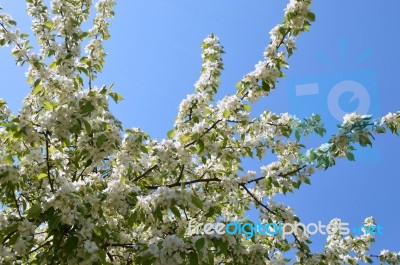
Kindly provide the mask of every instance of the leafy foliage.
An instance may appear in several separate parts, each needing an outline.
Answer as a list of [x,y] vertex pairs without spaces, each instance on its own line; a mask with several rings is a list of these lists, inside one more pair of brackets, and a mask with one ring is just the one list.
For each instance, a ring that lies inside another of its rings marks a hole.
[[[175,123],[167,135],[168,139],[157,141],[138,128],[123,130],[121,124],[109,111],[109,97],[116,102],[124,99],[109,86],[97,87],[92,85],[106,61],[103,42],[109,38],[109,19],[113,17],[114,0],[52,0],[50,9],[42,0],[26,0],[34,34],[39,44],[39,51],[35,52],[29,43],[28,36],[15,28],[16,23],[8,14],[0,14],[0,45],[10,45],[18,65],[28,64],[27,81],[31,88],[17,117],[12,114],[4,100],[0,100],[0,176],[2,209],[0,215],[0,263],[5,264],[141,264],[284,264],[290,261],[283,254],[291,250],[296,254],[297,264],[311,264],[373,262],[367,252],[374,239],[371,234],[344,237],[338,234],[329,236],[323,253],[312,253],[309,248],[310,238],[305,234],[294,234],[288,239],[273,236],[257,237],[247,241],[244,235],[188,234],[188,223],[227,222],[240,219],[254,203],[261,212],[261,219],[268,222],[300,222],[299,218],[287,206],[275,203],[271,198],[266,204],[263,197],[294,192],[304,184],[311,184],[309,177],[318,169],[329,169],[339,157],[354,160],[354,145],[371,146],[374,135],[390,131],[398,135],[400,112],[390,113],[381,119],[353,114],[345,116],[335,135],[326,144],[309,149],[299,141],[313,133],[323,136],[326,131],[318,114],[301,121],[288,113],[278,114],[266,111],[254,119],[250,118],[252,104],[273,91],[296,46],[296,37],[309,29],[316,16],[310,11],[311,0],[291,0],[285,10],[283,22],[272,29],[270,42],[265,51],[263,60],[237,83],[237,92],[215,103],[214,96],[219,89],[223,49],[215,35],[211,34],[202,42],[202,74],[195,85],[195,92],[181,102]],[[244,157],[263,159],[269,152],[276,155],[277,161],[253,171],[243,171],[242,164]],[[400,254],[383,251],[377,258],[392,265],[400,262]],[[90,29],[84,30],[81,24],[88,20],[93,4],[97,11]],[[366,225],[373,224],[373,219],[367,217]],[[84,52],[79,48],[87,42]]]

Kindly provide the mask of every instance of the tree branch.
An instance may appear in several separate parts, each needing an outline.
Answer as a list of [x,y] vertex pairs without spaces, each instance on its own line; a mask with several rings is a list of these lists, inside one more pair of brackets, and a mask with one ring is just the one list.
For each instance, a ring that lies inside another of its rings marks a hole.
[[134,181],[138,181],[144,178],[150,173],[154,170],[158,168],[158,165],[157,164],[153,166],[148,169],[142,174],[138,176],[138,177],[133,180]]
[[201,138],[209,132],[214,128],[216,127],[218,123],[222,121],[222,119],[218,119],[220,120],[215,121],[209,128],[200,135],[198,139],[196,139],[189,143],[184,146],[186,148],[194,144],[195,143]]
[[[308,166],[304,165],[300,167],[299,168],[288,172],[284,174],[280,174],[277,176],[283,177],[287,177],[294,174],[299,172],[303,169],[307,167]],[[249,184],[253,182],[254,182],[258,183],[261,180],[267,178],[265,176],[261,177],[260,177],[249,181],[243,184]]]
[[46,149],[46,159],[47,171],[47,175],[49,179],[49,183],[51,188],[51,191],[54,192],[53,179],[52,181],[51,174],[51,167],[49,153],[49,148],[50,148],[48,136],[48,131],[44,132],[45,137]]
[[148,186],[144,186],[148,189],[156,189],[160,187],[167,187],[171,188],[173,187],[191,185],[191,184],[200,183],[218,182],[222,181],[220,180],[222,179],[214,178],[211,178],[207,179],[198,179],[190,181],[184,182],[177,182],[172,184],[166,185],[160,185]]

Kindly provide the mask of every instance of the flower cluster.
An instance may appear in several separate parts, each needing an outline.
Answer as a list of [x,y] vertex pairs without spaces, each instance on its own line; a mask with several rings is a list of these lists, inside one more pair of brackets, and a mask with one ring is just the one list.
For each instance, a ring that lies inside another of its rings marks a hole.
[[[270,32],[271,40],[264,53],[265,60],[255,65],[255,70],[247,74],[243,78],[238,84],[238,95],[251,102],[257,101],[261,96],[267,96],[270,92],[274,88],[278,78],[283,76],[282,68],[288,68],[287,58],[291,56],[296,47],[295,40],[301,32],[308,30],[311,22],[315,20],[315,16],[310,10],[311,0],[305,0],[301,1],[295,0],[291,0],[285,9],[285,20],[273,28]],[[282,50],[284,46],[286,49]]]

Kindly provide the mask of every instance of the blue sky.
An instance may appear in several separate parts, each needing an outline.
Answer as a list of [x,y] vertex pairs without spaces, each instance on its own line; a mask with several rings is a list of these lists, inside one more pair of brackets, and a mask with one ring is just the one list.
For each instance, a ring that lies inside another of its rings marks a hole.
[[[262,53],[269,39],[268,31],[281,20],[286,1],[245,1],[229,0],[211,1],[157,0],[135,1],[119,1],[116,7],[116,18],[112,21],[111,33],[112,37],[106,44],[106,50],[109,54],[103,73],[97,81],[97,85],[116,83],[114,87],[126,100],[112,107],[116,116],[123,121],[125,128],[140,127],[158,139],[162,139],[171,128],[180,101],[193,91],[193,84],[198,78],[201,65],[200,46],[201,40],[213,31],[219,37],[227,53],[223,57],[225,65],[219,97],[235,92],[234,84],[262,58]],[[290,69],[270,97],[258,103],[254,110],[256,114],[267,108],[276,112],[290,112],[301,117],[309,112],[321,113],[332,135],[336,122],[328,109],[328,93],[342,81],[350,80],[358,83],[367,91],[370,98],[369,111],[377,115],[400,110],[400,69],[398,65],[400,58],[396,23],[400,2],[394,0],[378,2],[337,0],[333,1],[314,1],[313,10],[318,18],[310,30],[298,39],[298,49],[290,61]],[[400,251],[398,225],[400,193],[398,189],[400,185],[399,162],[400,138],[388,134],[377,137],[372,150],[364,150],[356,156],[357,162],[339,161],[336,167],[316,174],[311,179],[313,185],[303,188],[300,192],[279,198],[293,207],[304,223],[321,221],[326,223],[336,216],[352,226],[360,225],[365,217],[374,216],[383,228],[384,235],[378,235],[372,252],[377,253],[381,248]],[[5,98],[15,113],[21,106],[23,97],[30,90],[24,79],[24,70],[14,65],[9,49],[3,47],[0,51],[0,97]],[[24,11],[26,1],[4,0],[1,5],[16,18],[23,29],[29,30],[29,21]],[[339,98],[338,106],[345,111],[354,111],[364,98],[359,98],[351,101],[352,95],[349,91]],[[318,95],[300,97],[295,96],[296,85],[318,84],[320,91]],[[313,249],[321,251],[321,237],[315,237]]]

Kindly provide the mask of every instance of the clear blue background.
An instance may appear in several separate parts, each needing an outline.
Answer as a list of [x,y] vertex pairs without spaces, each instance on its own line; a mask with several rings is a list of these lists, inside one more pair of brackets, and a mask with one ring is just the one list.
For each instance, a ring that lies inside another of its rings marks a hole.
[[[217,34],[225,48],[225,67],[219,99],[225,94],[235,92],[234,84],[260,60],[265,47],[269,40],[268,32],[277,23],[281,21],[286,1],[249,1],[225,0],[215,1],[155,0],[135,1],[119,1],[116,8],[116,17],[112,22],[111,32],[112,37],[106,44],[106,49],[109,54],[103,74],[97,81],[97,85],[116,83],[114,87],[124,96],[125,101],[112,106],[115,115],[123,121],[125,128],[140,127],[158,139],[163,139],[173,123],[179,103],[187,94],[193,92],[193,83],[197,80],[201,66],[200,43],[211,31]],[[328,75],[365,69],[372,69],[376,75],[377,100],[380,114],[400,110],[400,70],[398,66],[400,55],[397,18],[400,2],[396,0],[385,1],[337,0],[333,1],[315,1],[313,8],[317,18],[310,31],[299,38],[298,50],[290,60],[290,68],[287,72],[288,79]],[[383,228],[384,235],[378,235],[372,253],[378,254],[380,249],[385,248],[396,251],[400,251],[398,219],[400,215],[399,168],[400,137],[387,134],[379,136],[373,144],[380,153],[380,157],[371,162],[362,161],[354,162],[343,160],[326,172],[319,172],[313,176],[311,185],[294,194],[277,198],[293,207],[304,223],[322,221],[326,223],[333,218],[338,217],[354,226],[361,224],[365,217],[374,216]],[[15,113],[20,108],[23,97],[29,90],[24,78],[25,69],[15,66],[8,48],[1,48],[0,53],[0,96],[8,101]],[[280,113],[290,111],[301,116],[301,100],[294,106],[289,106],[291,88],[283,80],[269,98],[261,101],[254,110],[257,114],[266,108]],[[5,0],[2,4],[6,12],[10,13],[18,20],[20,27],[28,31],[30,26],[25,10],[25,1]],[[322,237],[314,238],[313,250],[322,250]],[[371,52],[362,62],[356,63],[358,58],[366,51]],[[325,107],[321,101],[316,103],[316,113]],[[347,48],[343,49],[342,40],[347,40]]]

